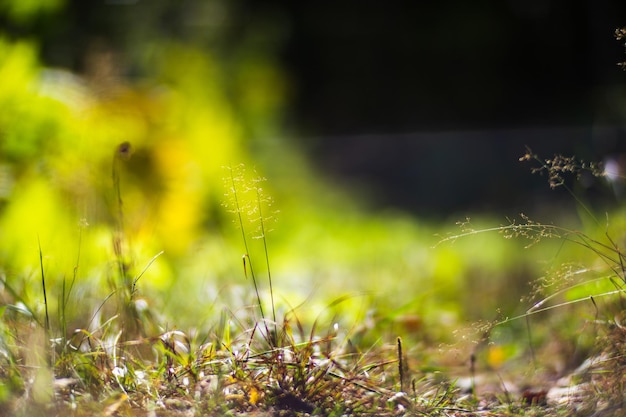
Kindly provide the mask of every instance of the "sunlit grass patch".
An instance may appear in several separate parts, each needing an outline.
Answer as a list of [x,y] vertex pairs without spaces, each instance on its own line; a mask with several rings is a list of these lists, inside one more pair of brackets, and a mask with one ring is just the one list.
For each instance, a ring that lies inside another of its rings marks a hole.
[[[527,242],[527,248],[543,247],[547,241],[558,242],[557,250],[547,266],[545,273],[533,282],[527,297],[520,300],[529,307],[520,314],[503,314],[483,329],[484,338],[476,346],[476,353],[482,352],[483,368],[497,370],[508,363],[527,362],[532,370],[528,383],[536,387],[524,391],[532,400],[546,404],[548,400],[562,405],[569,400],[560,401],[558,384],[570,384],[575,395],[568,404],[573,409],[584,407],[598,408],[607,412],[619,412],[623,396],[612,391],[600,400],[591,401],[591,391],[600,389],[600,385],[610,383],[622,385],[620,328],[620,320],[623,303],[625,279],[624,274],[623,231],[611,224],[611,217],[617,217],[616,224],[621,223],[623,214],[607,214],[605,222],[601,222],[589,208],[571,191],[566,178],[568,174],[578,178],[584,173],[602,177],[605,172],[597,165],[584,163],[573,158],[557,157],[543,160],[529,150],[522,160],[536,162],[540,166],[532,172],[546,173],[551,188],[564,187],[570,192],[581,207],[581,216],[586,222],[585,229],[540,222],[522,214],[518,220],[509,220],[509,224],[487,228],[473,228],[469,222],[463,222],[461,232],[447,237],[443,241],[453,242],[485,233],[499,233],[506,239],[520,239]],[[510,341],[520,337],[525,323],[528,346],[521,351],[522,344]],[[607,368],[608,363],[615,367],[615,372]],[[557,379],[565,375],[574,375],[567,378]],[[519,363],[512,369],[520,369]]]
[[[306,160],[277,139],[245,138],[250,129],[241,122],[220,84],[227,74],[210,56],[176,45],[148,58],[158,74],[140,87],[42,72],[31,45],[0,42],[1,72],[14,82],[0,85],[0,101],[7,111],[0,116],[3,155],[0,197],[0,414],[17,415],[328,415],[565,415],[578,409],[574,401],[551,403],[549,384],[564,384],[584,397],[587,405],[603,410],[619,406],[623,389],[623,232],[626,216],[620,209],[605,218],[583,207],[574,221],[512,217],[510,221],[478,215],[460,223],[460,232],[451,224],[433,224],[397,211],[373,212],[342,190],[334,188],[306,166]],[[551,187],[568,187],[567,174],[604,175],[599,166],[560,156],[544,160],[529,151],[522,159],[539,163],[536,172],[546,174]],[[272,89],[264,84],[242,100],[255,119],[262,119],[260,105]],[[271,81],[272,74],[241,71],[243,86],[257,76]],[[272,150],[257,150],[266,139]],[[271,97],[273,107],[281,97]]]
[[[69,256],[72,274],[60,275],[58,266],[47,264],[49,249],[42,245],[40,269],[32,269],[28,292],[5,281],[7,307],[3,312],[6,375],[5,408],[18,411],[27,397],[27,410],[54,412],[77,409],[90,413],[99,402],[108,414],[158,410],[176,413],[248,413],[258,411],[328,415],[360,414],[381,415],[445,415],[469,412],[479,406],[514,414],[526,407],[500,386],[494,385],[503,398],[482,397],[495,375],[508,375],[535,368],[535,374],[518,377],[531,382],[539,375],[555,377],[571,368],[572,363],[555,364],[556,359],[581,349],[588,354],[593,344],[580,332],[574,345],[568,344],[580,320],[547,313],[578,314],[578,305],[587,305],[589,326],[618,327],[621,322],[601,319],[600,297],[610,298],[621,291],[621,252],[610,237],[532,221],[529,217],[494,228],[483,227],[489,218],[463,224],[462,233],[443,239],[454,244],[438,244],[432,227],[419,226],[406,219],[328,216],[312,216],[321,229],[293,229],[282,236],[270,230],[280,226],[259,174],[239,166],[225,169],[225,188],[238,245],[223,237],[199,247],[212,248],[204,265],[186,270],[199,276],[190,280],[200,291],[172,283],[169,298],[159,300],[159,287],[149,282],[154,272],[158,277],[162,254],[133,250],[138,243],[127,234],[123,188],[115,181],[118,208],[110,239],[102,240],[107,256],[100,272],[93,266],[83,270],[81,258],[92,253],[93,235],[108,232],[84,224],[77,228],[77,245]],[[518,296],[530,290],[518,282],[534,274],[534,268],[524,269],[524,256],[550,240],[557,241],[544,256],[556,266],[531,287],[526,310],[519,311]],[[590,252],[583,259],[577,251],[568,253],[567,243]],[[580,263],[561,264],[561,259],[575,253]],[[85,281],[96,279],[105,287],[91,290]],[[589,259],[599,258],[602,263],[585,268]],[[302,250],[311,239],[319,245]],[[471,384],[456,381],[470,375]],[[465,332],[479,318],[484,320]],[[551,326],[562,326],[556,334]]]

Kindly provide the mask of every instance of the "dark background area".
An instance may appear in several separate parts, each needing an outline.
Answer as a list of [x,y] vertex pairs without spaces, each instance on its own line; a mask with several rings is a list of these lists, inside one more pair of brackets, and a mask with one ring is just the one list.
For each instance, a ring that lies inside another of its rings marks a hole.
[[[560,190],[549,191],[546,179],[530,175],[530,165],[517,162],[527,146],[548,159],[556,153],[597,161],[626,152],[625,74],[616,64],[624,59],[624,47],[614,39],[614,29],[626,25],[626,3],[621,1],[465,1],[338,4],[326,8],[310,3],[294,3],[287,10],[292,22],[291,36],[285,46],[282,60],[296,80],[294,123],[301,131],[310,134],[304,145],[319,167],[348,188],[356,189],[378,207],[399,206],[419,214],[438,217],[460,212],[487,210],[511,214],[518,210],[531,211],[547,205],[572,208],[574,202]],[[595,180],[575,189],[604,208],[621,200],[601,181]]]
[[[157,40],[175,39],[215,51],[227,65],[246,53],[265,55],[285,71],[291,87],[290,103],[284,114],[285,131],[307,154],[322,174],[362,196],[377,208],[399,207],[421,215],[438,216],[471,210],[491,210],[504,212],[542,204],[547,194],[552,205],[561,200],[548,190],[545,179],[530,175],[528,167],[517,163],[527,144],[545,158],[557,153],[598,161],[626,152],[626,74],[616,64],[625,60],[624,46],[613,37],[616,28],[626,26],[626,2],[619,0],[555,0],[364,2],[205,1],[73,0],[53,19],[38,20],[27,30],[41,39],[43,56],[47,63],[85,71],[89,49],[104,44],[121,54],[126,77],[139,77],[149,69],[142,67],[144,57]],[[601,203],[617,203],[620,197],[596,180],[589,189],[602,195]],[[25,29],[14,27],[16,35]]]
[[587,125],[593,122],[611,122],[624,119],[622,112],[613,108],[606,90],[624,82],[616,63],[623,59],[623,49],[614,39],[613,30],[624,25],[626,18],[626,4],[621,1],[541,0],[475,1],[448,1],[439,2],[361,3],[340,2],[328,8],[312,3],[294,3],[288,10],[292,23],[291,35],[285,46],[284,61],[298,81],[297,112],[299,125],[310,125],[317,133],[342,133],[403,132],[407,130],[451,130],[535,125]]

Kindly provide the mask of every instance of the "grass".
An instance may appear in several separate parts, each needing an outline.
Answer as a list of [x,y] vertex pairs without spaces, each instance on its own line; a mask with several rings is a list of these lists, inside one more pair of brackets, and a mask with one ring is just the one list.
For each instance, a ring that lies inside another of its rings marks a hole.
[[[499,314],[496,318],[458,329],[445,343],[431,334],[420,334],[424,317],[404,314],[402,307],[365,314],[354,326],[346,326],[340,307],[352,303],[353,296],[336,295],[313,319],[301,312],[306,305],[279,305],[271,269],[269,237],[275,214],[259,175],[240,166],[225,169],[226,203],[240,232],[243,251],[241,270],[253,295],[251,303],[225,307],[215,313],[207,331],[176,329],[139,295],[141,279],[159,259],[160,251],[138,268],[129,253],[124,227],[124,210],[120,163],[131,154],[130,146],[122,144],[114,156],[113,176],[118,216],[113,236],[114,272],[108,278],[111,291],[94,305],[83,305],[84,296],[75,285],[80,272],[82,233],[71,280],[62,279],[57,304],[49,298],[53,292],[46,267],[46,249],[39,246],[40,296],[21,292],[4,277],[0,315],[0,415],[144,416],[239,415],[515,416],[544,416],[622,412],[625,373],[626,319],[624,305],[624,255],[618,243],[623,236],[614,236],[607,228],[596,236],[579,230],[533,221],[527,215],[500,227],[473,229],[469,221],[461,223],[461,232],[442,239],[439,248],[495,231],[507,239],[525,239],[532,248],[549,239],[583,249],[595,263],[585,266],[564,263],[536,281],[528,295],[529,309],[518,315]],[[603,174],[600,167],[561,156],[543,160],[529,150],[522,159],[539,165],[532,172],[547,174],[550,187],[568,187],[566,174]],[[558,366],[556,362],[578,357],[577,361]],[[39,297],[43,298],[43,312],[37,303]]]

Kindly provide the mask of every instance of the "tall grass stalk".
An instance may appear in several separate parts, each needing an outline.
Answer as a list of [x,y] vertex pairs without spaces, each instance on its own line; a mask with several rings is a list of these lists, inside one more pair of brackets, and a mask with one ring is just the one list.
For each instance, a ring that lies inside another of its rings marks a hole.
[[239,200],[237,190],[231,170],[232,192],[236,207],[237,218],[241,232],[243,245],[246,253],[242,256],[243,262],[244,273],[247,279],[247,271],[249,267],[251,277],[257,298],[258,306],[262,320],[265,320],[265,316],[261,299],[254,269],[251,258],[249,254],[248,242],[244,225],[241,208],[239,204]]
[[139,280],[145,273],[149,268],[164,252],[165,251],[160,251],[148,261],[146,265],[142,270],[132,281],[130,295],[130,301],[132,301],[135,295],[136,291],[136,287],[137,283]]
[[263,244],[264,253],[268,277],[273,321],[275,325],[275,335],[277,331],[277,324],[275,308],[274,295],[271,271],[269,257],[269,253],[267,244],[267,240],[265,226],[265,220],[263,216],[263,213],[261,201],[261,191],[257,186],[256,191],[257,201],[257,205],[259,213],[259,220],[261,232],[261,237]]
[[115,193],[117,208],[116,235],[113,242],[114,250],[117,260],[117,264],[119,271],[119,275],[126,289],[130,290],[130,284],[127,273],[128,267],[126,263],[124,250],[125,238],[125,231],[123,202],[121,186],[121,162],[129,159],[132,151],[130,143],[124,142],[117,146],[114,153],[112,167],[112,175],[113,187]]
[[39,259],[41,275],[41,283],[42,287],[44,304],[45,314],[45,325],[46,337],[49,338],[50,336],[50,323],[48,306],[47,293],[47,289],[44,270],[43,259],[43,255],[40,240],[38,236]]
[[[597,318],[599,310],[596,300],[602,298],[617,298],[626,295],[626,254],[620,247],[617,240],[609,231],[608,214],[602,237],[597,238],[585,232],[556,225],[539,222],[530,219],[528,215],[520,214],[520,220],[508,220],[509,224],[496,227],[474,230],[469,219],[459,223],[462,232],[445,238],[439,242],[453,242],[460,238],[483,233],[497,232],[502,234],[506,239],[521,238],[529,241],[528,247],[535,245],[545,239],[555,239],[581,247],[590,252],[595,258],[603,263],[604,267],[598,270],[589,268],[567,268],[561,273],[549,274],[545,277],[537,280],[535,289],[529,298],[534,302],[521,314],[503,318],[489,325],[493,327],[519,320],[525,320],[532,362],[536,364],[529,319],[536,315],[583,303],[591,303],[595,309]],[[584,162],[573,157],[566,157],[559,155],[546,159],[541,158],[527,148],[526,153],[518,160],[532,162],[537,165],[531,168],[531,172],[546,176],[551,189],[562,187],[572,196],[575,202],[597,227],[603,226],[593,212],[567,184],[566,177],[571,176],[579,180],[583,174],[595,177],[605,177],[606,173],[600,164]],[[603,282],[610,285],[612,289],[605,286],[595,291],[584,287]],[[588,277],[589,272],[606,271],[602,276]],[[581,296],[580,291],[585,291]]]
[[[277,336],[278,332],[276,318],[274,298],[266,234],[266,219],[263,214],[261,193],[261,189],[257,184],[261,179],[255,178],[253,188],[256,194],[255,199],[256,207],[246,210],[245,204],[241,200],[239,187],[237,183],[246,179],[243,176],[243,172],[235,174],[235,170],[231,165],[227,168],[229,173],[228,182],[229,196],[234,207],[231,211],[235,214],[237,224],[241,232],[241,237],[245,252],[242,258],[245,278],[247,278],[249,269],[255,293],[257,300],[259,311],[265,330],[267,339],[271,346],[276,347],[278,343]],[[272,317],[274,325],[274,331],[270,332],[267,322],[262,300],[260,294],[259,285],[251,257],[244,217],[244,213],[257,215],[257,218],[247,220],[259,222],[260,233],[257,237],[261,239],[263,243],[263,248],[268,276],[272,311]],[[241,164],[238,169],[243,170]]]
[[124,204],[122,196],[121,177],[122,162],[129,160],[133,152],[132,145],[128,142],[123,142],[116,147],[113,158],[112,167],[112,177],[117,206],[117,214],[116,231],[113,240],[113,247],[117,262],[118,271],[121,282],[121,291],[118,291],[119,287],[116,284],[113,293],[118,292],[119,307],[122,312],[122,324],[124,332],[123,337],[124,341],[144,333],[144,324],[140,319],[138,310],[134,302],[137,281],[142,276],[145,271],[161,253],[152,258],[142,272],[133,279],[131,275],[131,264],[126,251],[126,246],[127,242],[124,219]]
[[66,285],[66,281],[65,277],[63,278],[61,295],[59,302],[60,306],[59,311],[59,324],[61,328],[61,333],[62,349],[64,353],[67,349],[67,309],[70,300],[70,296],[76,281],[80,264],[82,243],[83,229],[88,225],[85,219],[82,219],[79,224],[78,245],[76,259],[72,274],[72,278],[68,288]]

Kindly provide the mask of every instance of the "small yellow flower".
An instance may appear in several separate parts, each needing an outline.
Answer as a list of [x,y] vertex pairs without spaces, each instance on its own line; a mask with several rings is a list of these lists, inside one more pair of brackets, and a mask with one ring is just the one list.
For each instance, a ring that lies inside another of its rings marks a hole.
[[255,405],[261,400],[262,394],[257,388],[253,386],[253,387],[250,388],[249,395],[249,400],[250,404]]

